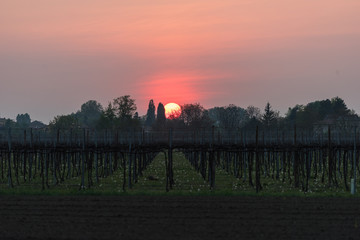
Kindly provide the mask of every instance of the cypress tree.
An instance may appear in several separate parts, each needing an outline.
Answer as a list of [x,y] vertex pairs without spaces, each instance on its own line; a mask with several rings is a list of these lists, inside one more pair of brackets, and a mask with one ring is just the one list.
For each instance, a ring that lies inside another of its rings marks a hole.
[[158,104],[157,113],[157,122],[159,126],[164,126],[166,121],[165,110],[164,106],[161,102]]
[[149,104],[147,112],[145,125],[147,126],[151,126],[154,123],[155,119],[155,106],[152,98],[149,102]]

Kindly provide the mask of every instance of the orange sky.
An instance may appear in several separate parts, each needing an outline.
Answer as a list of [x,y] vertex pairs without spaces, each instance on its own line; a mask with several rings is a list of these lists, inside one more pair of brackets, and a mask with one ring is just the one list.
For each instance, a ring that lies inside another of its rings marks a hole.
[[221,106],[232,103],[245,108],[250,104],[263,108],[267,101],[284,114],[289,107],[315,100],[341,96],[349,106],[360,112],[358,92],[360,75],[358,63],[360,59],[360,2],[356,0],[319,0],[315,1],[263,0],[209,0],[205,1],[185,0],[178,1],[160,0],[103,1],[97,0],[31,0],[3,0],[0,6],[0,82],[0,116],[15,118],[16,114],[28,112],[32,118],[47,122],[58,114],[67,114],[79,109],[81,104],[90,99],[98,100],[103,104],[119,96],[129,94],[136,99],[140,115],[145,114],[148,102],[152,97],[156,103],[176,102],[180,104],[199,102],[206,107]]

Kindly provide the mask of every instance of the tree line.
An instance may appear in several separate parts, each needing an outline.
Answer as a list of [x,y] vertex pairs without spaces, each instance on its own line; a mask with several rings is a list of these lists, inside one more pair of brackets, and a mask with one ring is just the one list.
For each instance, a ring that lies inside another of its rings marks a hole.
[[[289,108],[284,117],[267,102],[263,110],[257,107],[251,105],[246,108],[244,108],[231,104],[227,106],[217,107],[206,109],[199,103],[192,103],[181,105],[181,117],[167,119],[165,115],[165,109],[163,103],[159,102],[156,109],[153,99],[149,101],[147,112],[145,116],[139,116],[135,100],[129,95],[125,95],[114,99],[105,107],[95,100],[90,100],[83,104],[77,112],[66,115],[58,115],[49,123],[48,128],[53,129],[85,128],[102,129],[114,129],[143,128],[155,130],[159,130],[171,128],[178,129],[190,129],[209,128],[214,126],[224,131],[232,131],[235,129],[242,129],[253,130],[258,126],[259,128],[284,130],[293,128],[294,125],[306,130],[312,130],[321,129],[325,126],[334,125],[343,131],[347,131],[360,121],[360,117],[352,110],[348,109],[343,99],[336,97],[329,99],[311,102],[305,105],[298,105]],[[47,126],[38,121],[31,121],[29,114],[26,113],[17,115],[16,122],[10,119],[6,119],[2,127],[13,127],[26,128],[34,126],[38,128]]]

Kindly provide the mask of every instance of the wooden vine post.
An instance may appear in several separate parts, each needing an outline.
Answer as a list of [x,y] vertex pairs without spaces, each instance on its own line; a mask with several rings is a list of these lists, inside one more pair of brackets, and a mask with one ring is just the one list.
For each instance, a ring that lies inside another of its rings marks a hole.
[[297,129],[295,124],[294,127],[294,139],[293,144],[294,142],[294,182],[295,188],[299,188],[300,183],[299,174],[299,155],[297,143]]
[[95,176],[96,182],[98,185],[99,181],[98,164],[98,142],[97,131],[96,129],[94,133],[95,137],[94,135],[95,145],[95,155],[94,153],[95,157],[94,155],[95,159]]
[[331,128],[329,124],[328,127],[328,166],[329,170],[328,179],[328,183],[330,187],[332,186],[332,182],[333,166],[332,156],[331,147]]
[[132,148],[132,142],[130,139],[129,148],[129,152],[128,167],[128,188],[131,189],[132,187],[132,182],[131,184],[132,179],[131,175],[132,161],[132,152],[131,154]]
[[357,193],[356,192],[356,170],[357,166],[356,155],[356,132],[357,128],[355,125],[354,132],[354,145],[353,162],[353,177],[354,181],[353,186],[353,194]]
[[12,153],[11,155],[12,149],[12,143],[11,132],[11,128],[8,128],[8,186],[11,188],[13,188],[12,178],[11,169],[11,161]]
[[[75,190],[89,188],[93,185],[94,177],[98,184],[112,172],[119,170],[123,175],[120,179],[123,189],[134,186],[142,171],[154,158],[159,153],[164,153],[166,176],[166,192],[174,187],[174,169],[173,150],[183,151],[184,155],[195,169],[209,184],[210,190],[214,190],[216,186],[216,167],[221,167],[230,174],[249,183],[256,192],[261,192],[262,188],[261,180],[270,180],[286,182],[307,192],[313,185],[312,177],[325,183],[328,188],[338,187],[341,183],[350,192],[349,185],[351,179],[351,194],[356,192],[357,173],[359,164],[359,156],[357,143],[359,136],[357,127],[352,126],[350,135],[343,133],[333,125],[327,125],[324,132],[319,134],[317,138],[311,137],[318,132],[300,132],[295,124],[287,132],[279,130],[263,134],[258,131],[263,129],[258,126],[252,129],[250,134],[243,130],[238,136],[236,132],[226,132],[220,133],[215,126],[210,129],[197,129],[190,132],[171,129],[153,132],[143,131],[120,131],[77,129],[34,129],[6,128],[0,130],[0,177],[5,183],[6,187],[13,188],[20,184],[38,186],[44,190],[51,185],[64,182],[64,175],[68,179],[75,176],[78,182]],[[152,135],[153,142],[150,141]]]
[[[31,127],[30,130],[30,146],[29,161],[29,174],[28,179],[29,177],[29,182],[31,182],[32,178],[32,171],[33,157],[32,153],[33,147],[33,132]],[[36,166],[36,163],[35,164]],[[36,167],[35,168],[36,170]]]
[[171,127],[169,130],[169,141],[168,158],[168,170],[169,186],[171,190],[174,183],[173,176],[173,161],[172,154],[173,136],[173,130]]
[[26,139],[26,129],[24,129],[24,137],[23,142],[24,148],[24,152],[22,156],[23,164],[23,181],[26,182],[26,165],[27,149],[26,144],[27,146]]
[[85,189],[85,179],[84,181],[85,177],[85,127],[83,130],[82,148],[81,167],[81,184],[80,189]]
[[169,171],[168,164],[167,155],[166,151],[162,152],[164,153],[165,163],[166,180],[166,184],[165,188],[166,192],[169,192]]
[[215,132],[215,128],[216,127],[212,126],[212,135],[211,150],[209,158],[209,168],[210,178],[210,189],[213,190],[214,190],[215,186],[215,154],[214,150]]
[[256,192],[258,193],[262,188],[260,181],[260,156],[258,146],[258,126],[256,126],[256,135],[255,156],[256,174],[256,181],[255,179],[256,185]]

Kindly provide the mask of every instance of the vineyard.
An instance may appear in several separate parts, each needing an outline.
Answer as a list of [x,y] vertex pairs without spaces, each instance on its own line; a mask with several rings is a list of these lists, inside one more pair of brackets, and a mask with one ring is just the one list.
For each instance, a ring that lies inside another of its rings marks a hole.
[[295,127],[289,131],[274,130],[270,131],[256,129],[252,131],[226,131],[214,128],[210,129],[187,130],[171,129],[162,131],[144,130],[111,130],[98,131],[91,129],[0,129],[0,192],[31,192],[36,191],[43,192],[52,191],[65,193],[82,191],[92,193],[162,193],[166,192],[207,194],[216,192],[226,194],[257,193],[265,192],[274,194],[279,193],[321,193],[325,192],[332,193],[349,194],[352,180],[356,183],[356,176],[359,172],[359,151],[356,129],[346,133],[330,126],[321,133],[316,133],[300,130]]

